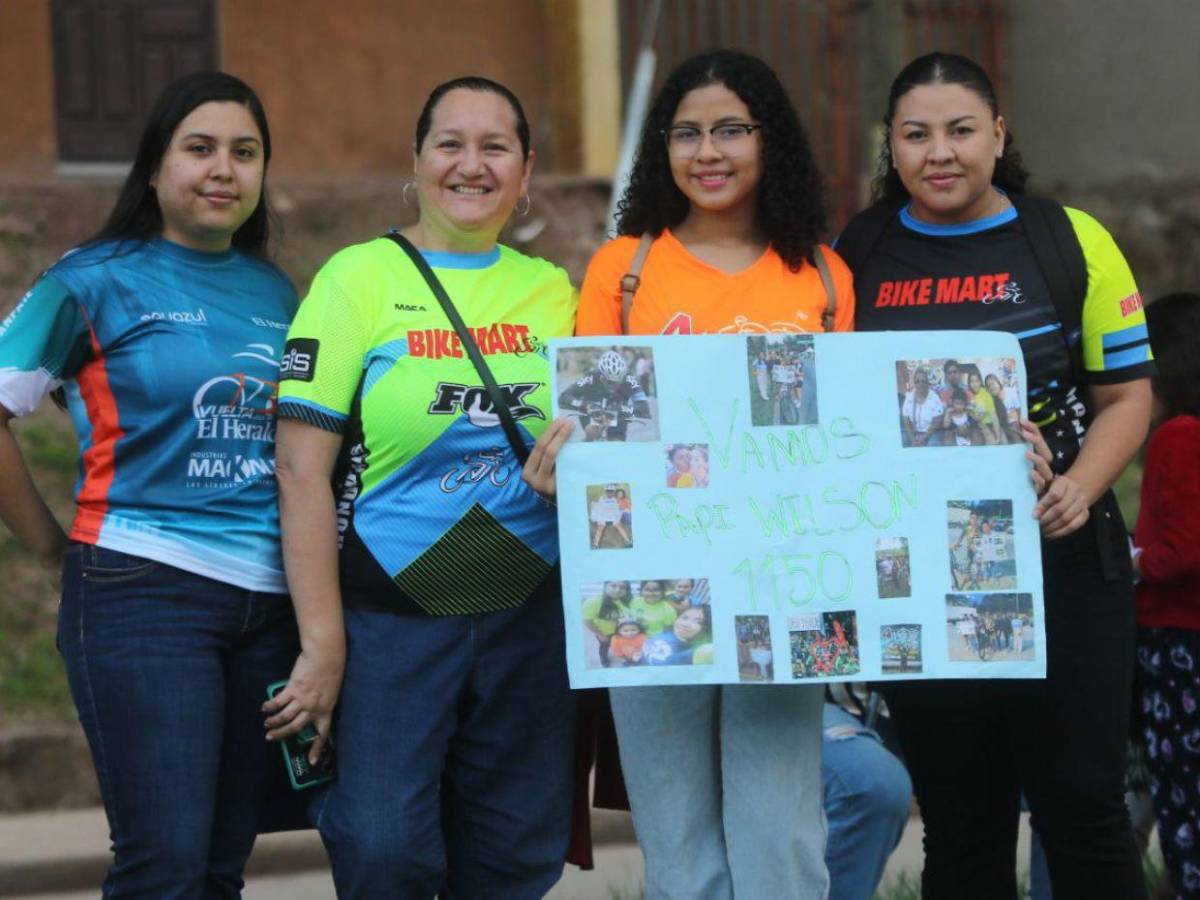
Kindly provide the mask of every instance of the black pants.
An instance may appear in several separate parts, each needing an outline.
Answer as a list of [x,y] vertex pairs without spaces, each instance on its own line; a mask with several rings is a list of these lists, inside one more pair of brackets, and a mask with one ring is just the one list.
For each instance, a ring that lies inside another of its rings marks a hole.
[[[1127,561],[1128,554],[1115,503],[1103,501],[1091,510],[1093,517],[1105,517],[1102,543],[1091,524],[1068,538],[1043,543],[1048,669],[1047,680],[978,680],[886,683],[883,687],[909,768],[925,825],[924,900],[1010,900],[1016,897],[1015,854],[1021,791],[1025,793],[1047,855],[1055,900],[1137,900],[1147,897],[1141,867],[1124,800],[1124,776],[1134,658],[1134,602]],[[1103,545],[1109,554],[1109,578],[1104,578],[1099,553]]]

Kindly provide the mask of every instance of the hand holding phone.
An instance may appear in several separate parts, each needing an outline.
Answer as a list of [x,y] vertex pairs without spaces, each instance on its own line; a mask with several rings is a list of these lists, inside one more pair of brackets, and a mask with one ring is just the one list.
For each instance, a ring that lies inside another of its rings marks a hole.
[[[318,738],[318,732],[312,723],[307,723],[295,734],[283,738],[280,742],[290,783],[295,790],[302,790],[332,781],[335,774],[335,760],[332,732],[327,736],[316,763],[310,763],[309,754],[312,743]],[[266,699],[271,700],[289,683],[285,680],[268,685]]]

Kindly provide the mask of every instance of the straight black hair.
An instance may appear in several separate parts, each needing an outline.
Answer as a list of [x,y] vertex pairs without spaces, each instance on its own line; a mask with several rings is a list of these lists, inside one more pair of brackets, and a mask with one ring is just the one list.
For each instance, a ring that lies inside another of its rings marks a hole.
[[456,89],[491,92],[501,97],[508,102],[516,117],[516,131],[522,148],[523,158],[528,159],[531,149],[530,128],[523,108],[518,98],[509,88],[493,80],[480,76],[462,76],[443,83],[434,88],[428,96],[417,120],[415,139],[416,151],[420,152],[430,129],[433,112],[444,95]]
[[1152,351],[1155,357],[1157,373],[1152,379],[1152,389],[1167,409],[1168,417],[1184,414],[1200,417],[1200,294],[1181,292],[1162,296],[1146,306],[1146,317]]
[[[897,103],[913,88],[930,84],[957,84],[975,92],[989,108],[994,118],[999,116],[998,102],[992,82],[983,68],[969,58],[956,54],[933,52],[913,60],[897,74],[890,88],[886,113],[883,122],[886,130],[890,133]],[[1029,176],[1014,145],[1012,129],[1006,129],[1003,154],[996,162],[991,184],[1010,194],[1024,194]],[[909,194],[893,164],[890,141],[884,139],[873,185],[873,193],[876,200],[900,202],[908,198]]]
[[232,237],[233,247],[257,257],[265,257],[269,240],[270,222],[265,179],[267,166],[271,157],[271,140],[265,112],[258,96],[247,84],[230,74],[213,71],[185,75],[166,87],[155,102],[144,127],[133,165],[107,221],[88,243],[112,240],[143,243],[162,233],[163,221],[156,193],[149,183],[159,168],[174,133],[181,121],[200,105],[210,102],[235,102],[247,107],[261,134],[264,154],[264,183],[258,206]]

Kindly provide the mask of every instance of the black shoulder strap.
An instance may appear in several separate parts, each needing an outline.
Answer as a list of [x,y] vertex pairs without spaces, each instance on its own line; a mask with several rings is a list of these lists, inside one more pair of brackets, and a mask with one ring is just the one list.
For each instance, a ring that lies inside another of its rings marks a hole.
[[1050,199],[1024,195],[1012,195],[1010,199],[1016,209],[1033,254],[1048,288],[1066,340],[1075,382],[1081,387],[1087,383],[1082,354],[1082,312],[1087,290],[1087,267],[1082,248],[1069,218],[1061,205]]
[[518,461],[523,466],[529,455],[529,451],[518,429],[510,408],[481,353],[473,336],[463,321],[441,283],[418,249],[407,239],[397,231],[390,231],[385,235],[405,252],[426,281],[458,335],[464,349],[475,366]]
[[853,272],[858,272],[863,262],[868,258],[883,234],[889,222],[895,217],[903,203],[881,201],[874,204],[853,218],[838,237],[834,245],[835,250]]

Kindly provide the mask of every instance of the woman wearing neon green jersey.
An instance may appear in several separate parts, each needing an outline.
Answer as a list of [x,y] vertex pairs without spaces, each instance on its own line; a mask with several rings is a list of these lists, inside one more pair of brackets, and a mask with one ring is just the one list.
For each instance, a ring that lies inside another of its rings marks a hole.
[[[303,648],[286,689],[267,707],[269,736],[278,739],[313,721],[324,743],[338,704],[338,779],[314,807],[342,898],[543,896],[560,877],[568,836],[572,754],[572,710],[565,669],[554,512],[521,480],[517,459],[457,335],[415,264],[392,240],[379,239],[342,250],[321,269],[290,331],[281,382],[278,462],[285,563],[299,618]],[[496,82],[472,77],[444,83],[431,93],[416,125],[414,173],[420,220],[402,232],[432,268],[473,335],[508,402],[521,437],[530,447],[550,422],[549,367],[540,350],[548,339],[572,334],[576,299],[564,271],[497,244],[498,233],[527,193],[533,162],[528,125],[517,97]]]

